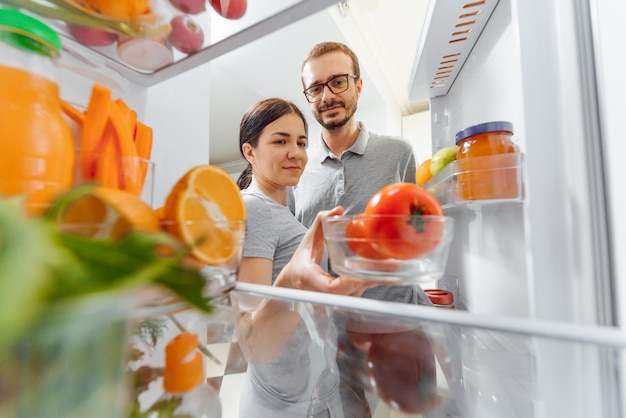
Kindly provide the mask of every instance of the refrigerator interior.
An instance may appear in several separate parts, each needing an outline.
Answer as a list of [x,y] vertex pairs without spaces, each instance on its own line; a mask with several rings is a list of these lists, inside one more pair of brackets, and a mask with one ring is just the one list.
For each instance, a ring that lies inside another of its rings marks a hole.
[[[593,59],[609,55],[599,42],[594,2],[547,0],[504,0],[489,2],[490,16],[447,93],[431,97],[433,151],[453,143],[454,134],[460,129],[489,120],[508,120],[514,124],[516,144],[525,157],[520,161],[521,197],[504,202],[450,203],[445,212],[456,219],[455,238],[445,276],[438,284],[455,292],[458,311],[445,311],[422,306],[409,306],[239,284],[232,297],[268,298],[288,301],[292,310],[309,318],[308,327],[327,322],[329,317],[354,317],[386,327],[419,330],[445,354],[436,358],[438,404],[427,416],[525,417],[586,416],[621,417],[620,374],[626,340],[614,328],[620,298],[613,295],[624,269],[611,271],[619,247],[610,246],[609,225],[621,225],[614,234],[624,230],[617,218],[619,200],[613,200],[613,222],[609,222],[602,160],[611,153],[612,194],[617,196],[616,174],[620,172],[614,141],[601,149],[601,133],[615,132],[615,118],[601,121],[595,71]],[[78,105],[87,103],[90,84],[98,80],[111,87],[133,107],[148,124],[158,126],[154,159],[157,165],[153,205],[159,205],[173,183],[191,165],[208,162],[209,144],[189,146],[189,137],[209,137],[208,117],[209,101],[190,112],[183,106],[174,106],[167,98],[181,91],[193,91],[195,95],[210,95],[210,87],[195,84],[196,77],[208,76],[208,61],[223,48],[234,48],[286,22],[273,21],[255,30],[238,32],[208,53],[167,69],[166,82],[139,81],[123,70],[112,68],[105,59],[83,48],[63,52],[61,96]],[[207,344],[225,355],[222,366],[207,369],[207,377],[219,379],[223,408],[231,407],[240,387],[224,374],[226,366],[235,364],[239,380],[248,363],[239,355],[231,361],[227,357],[237,349],[232,308],[227,302],[207,319]],[[358,350],[343,357],[346,361],[361,360],[354,364],[354,375],[367,387],[371,404],[382,410],[389,407],[378,399],[362,360],[363,352]],[[432,19],[464,9],[464,2],[431,1]],[[433,26],[428,30],[444,32],[448,29]],[[347,336],[339,330],[338,341]]]

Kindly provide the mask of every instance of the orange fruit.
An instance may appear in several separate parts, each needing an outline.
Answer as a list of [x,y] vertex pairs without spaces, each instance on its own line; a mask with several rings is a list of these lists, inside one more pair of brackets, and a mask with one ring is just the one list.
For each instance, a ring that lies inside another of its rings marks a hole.
[[241,248],[246,216],[245,206],[238,186],[229,173],[217,166],[209,164],[197,166],[189,170],[172,188],[161,211],[162,228],[192,247],[192,255],[202,262],[212,265],[220,265],[231,261]]
[[89,12],[102,15],[114,19],[130,19],[145,13],[149,10],[149,0],[71,0],[70,2],[75,4]]
[[92,186],[86,186],[75,190],[62,197],[51,209],[52,219],[65,230],[86,236],[119,238],[133,230],[148,232],[160,232],[160,221],[155,211],[137,196],[129,192],[112,188]]
[[416,183],[420,186],[424,185],[427,182],[433,177],[430,171],[430,167],[431,159],[427,159],[421,163],[416,171]]
[[74,0],[70,1],[88,12],[108,17],[114,19],[131,19],[147,12],[150,0],[117,0],[113,1],[109,0]]

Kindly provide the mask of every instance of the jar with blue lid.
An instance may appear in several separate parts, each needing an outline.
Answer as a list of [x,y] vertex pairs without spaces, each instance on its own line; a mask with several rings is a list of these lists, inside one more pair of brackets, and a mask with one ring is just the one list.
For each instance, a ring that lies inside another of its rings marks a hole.
[[463,200],[483,200],[516,198],[519,193],[518,189],[516,159],[516,147],[512,140],[513,130],[513,124],[507,121],[492,121],[471,126],[458,132],[455,137],[458,148],[457,161],[459,172],[456,184],[456,197]]

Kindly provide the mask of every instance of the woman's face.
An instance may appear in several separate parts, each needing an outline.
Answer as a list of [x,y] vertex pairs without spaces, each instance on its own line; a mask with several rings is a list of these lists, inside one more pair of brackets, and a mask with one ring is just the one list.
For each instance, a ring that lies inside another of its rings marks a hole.
[[308,159],[306,151],[307,138],[303,120],[295,114],[291,113],[281,117],[265,127],[261,133],[256,148],[252,148],[249,144],[244,144],[243,149],[246,159],[251,163],[255,180],[268,186],[280,188],[297,185]]

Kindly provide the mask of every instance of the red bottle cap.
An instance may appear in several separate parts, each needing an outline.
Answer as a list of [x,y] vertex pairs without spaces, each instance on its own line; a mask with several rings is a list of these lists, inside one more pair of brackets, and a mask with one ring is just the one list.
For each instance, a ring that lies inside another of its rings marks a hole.
[[429,298],[433,304],[440,305],[449,305],[453,304],[454,300],[453,293],[445,290],[435,289],[426,289],[424,291]]

